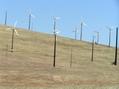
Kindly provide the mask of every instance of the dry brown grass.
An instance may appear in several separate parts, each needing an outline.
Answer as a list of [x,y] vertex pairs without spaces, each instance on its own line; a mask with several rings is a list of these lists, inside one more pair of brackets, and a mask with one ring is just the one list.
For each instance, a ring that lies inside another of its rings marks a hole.
[[[119,87],[119,64],[115,66],[111,64],[114,60],[114,48],[110,48],[105,46],[97,45],[95,45],[95,53],[94,60],[93,64],[90,60],[91,60],[91,44],[87,42],[82,42],[69,39],[68,38],[58,37],[57,42],[57,53],[56,64],[56,68],[52,68],[53,56],[53,40],[54,40],[52,35],[42,33],[38,33],[24,30],[18,30],[20,36],[15,36],[14,51],[13,53],[9,52],[10,51],[11,35],[11,31],[7,31],[5,26],[1,26],[0,29],[0,43],[1,41],[0,48],[0,84],[1,88],[0,89],[13,89],[14,86],[15,88],[14,89],[27,89],[27,87],[32,89],[48,88],[52,89],[56,87],[56,89],[58,89],[58,87],[62,89],[73,89],[80,89],[80,86],[85,89],[89,88],[90,89],[102,86],[105,87],[105,86],[115,88]],[[71,48],[73,49],[73,64],[71,69],[69,65],[70,60]],[[7,88],[2,88],[5,87]]]

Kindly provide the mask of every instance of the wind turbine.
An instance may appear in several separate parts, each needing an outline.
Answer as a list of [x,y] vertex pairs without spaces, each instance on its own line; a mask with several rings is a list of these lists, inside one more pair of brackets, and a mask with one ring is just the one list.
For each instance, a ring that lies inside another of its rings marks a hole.
[[95,40],[95,36],[93,36],[92,41],[92,49],[91,60],[93,63],[94,59],[94,52]]
[[113,64],[116,66],[117,64],[117,60],[118,54],[117,56],[118,52],[118,26],[116,29],[116,41],[115,54],[115,59]]
[[17,21],[13,24],[15,25],[11,28],[7,28],[7,30],[12,30],[11,39],[11,52],[15,51],[14,50],[14,35],[16,32],[16,35],[19,35],[16,29]]
[[74,31],[73,29],[73,31],[75,35],[75,40],[77,40],[77,38],[78,28],[76,26]]
[[56,65],[56,52],[57,48],[56,50],[57,46],[56,48],[57,44],[57,34],[58,32],[56,30],[56,20],[61,19],[58,17],[53,17],[54,23],[54,28],[53,26],[54,32],[54,55],[53,59],[54,57],[53,62],[53,67],[57,66]]
[[109,31],[109,41],[108,45],[110,48],[111,44],[111,34],[112,28],[108,27],[107,28]]
[[83,26],[88,26],[84,23],[86,22],[81,21],[80,25],[81,29],[80,36],[80,41],[82,41],[83,35]]
[[97,36],[97,40],[96,44],[99,44],[99,32],[98,31],[94,31],[94,32]]
[[28,30],[31,30],[31,26],[32,18],[36,18],[35,17],[31,12],[31,10],[29,11],[28,22]]
[[7,25],[7,22],[8,14],[6,10],[5,14],[5,18],[4,25]]

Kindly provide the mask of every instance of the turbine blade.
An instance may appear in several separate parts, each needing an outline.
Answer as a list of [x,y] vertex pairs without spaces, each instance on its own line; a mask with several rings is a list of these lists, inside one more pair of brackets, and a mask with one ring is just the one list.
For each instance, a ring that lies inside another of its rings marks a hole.
[[15,28],[15,32],[18,37],[19,35],[16,29]]
[[84,21],[83,24],[84,26],[88,26],[87,25]]
[[32,14],[31,15],[32,18],[36,18],[36,16]]
[[52,17],[57,20],[61,19],[59,18],[61,17],[54,17],[56,16]]
[[61,32],[57,31],[56,34],[59,34]]
[[59,34],[61,31],[57,29],[56,30],[54,33]]
[[15,21],[14,25],[14,29],[16,27],[17,23],[17,21]]

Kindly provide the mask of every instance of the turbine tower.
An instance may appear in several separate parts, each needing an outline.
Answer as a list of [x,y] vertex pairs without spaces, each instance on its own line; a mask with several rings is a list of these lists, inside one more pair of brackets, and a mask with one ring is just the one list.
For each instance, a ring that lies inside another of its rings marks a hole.
[[31,10],[29,10],[28,21],[28,30],[32,30],[31,29],[32,18],[36,18],[35,17],[31,12]]
[[73,31],[75,35],[75,40],[77,40],[77,38],[78,28],[76,26],[74,31],[73,29]]
[[14,34],[19,35],[16,29],[17,22],[17,20],[14,24],[13,28],[7,28],[7,30],[12,30],[11,39],[11,52],[15,51],[14,50]]
[[6,10],[5,14],[5,18],[4,25],[7,25],[7,22],[8,14]]
[[83,19],[80,24],[81,29],[80,30],[80,41],[82,41],[83,37],[83,26],[88,26],[84,23],[86,22],[83,22]]
[[109,31],[109,36],[108,40],[109,38],[108,42],[109,40],[108,45],[110,48],[111,44],[111,36],[112,28],[108,27],[107,28]]
[[94,32],[97,36],[95,37],[97,37],[97,41],[96,44],[99,44],[99,32],[98,31],[94,31]]
[[53,26],[54,32],[54,52],[53,63],[53,67],[57,66],[56,65],[56,54],[57,46],[56,48],[57,44],[57,34],[58,32],[56,30],[56,20],[60,19],[58,18],[60,17],[53,17],[54,23],[54,28]]

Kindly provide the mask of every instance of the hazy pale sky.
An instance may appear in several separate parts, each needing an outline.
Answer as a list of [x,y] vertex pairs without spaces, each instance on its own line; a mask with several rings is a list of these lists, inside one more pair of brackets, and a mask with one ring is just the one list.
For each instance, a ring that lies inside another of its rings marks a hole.
[[34,31],[38,31],[42,32],[51,33],[53,32],[53,16],[57,16],[61,18],[57,22],[57,29],[60,30],[60,34],[58,35],[64,35],[62,36],[70,37],[74,38],[74,33],[72,32],[76,26],[77,27],[79,28],[78,39],[80,36],[80,24],[82,19],[83,21],[88,25],[83,27],[83,39],[88,41],[92,41],[91,40],[95,30],[100,32],[100,43],[107,44],[108,40],[108,29],[105,27],[113,27],[112,36],[112,45],[116,44],[115,43],[115,29],[119,24],[118,18],[119,12],[118,0],[0,0],[0,23],[3,24],[4,22],[4,16],[6,9],[8,12],[8,24],[11,25],[17,20],[18,22],[17,26],[20,27],[24,28],[28,28],[28,17],[29,11],[36,17],[32,19],[32,27]]

